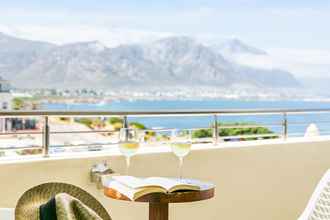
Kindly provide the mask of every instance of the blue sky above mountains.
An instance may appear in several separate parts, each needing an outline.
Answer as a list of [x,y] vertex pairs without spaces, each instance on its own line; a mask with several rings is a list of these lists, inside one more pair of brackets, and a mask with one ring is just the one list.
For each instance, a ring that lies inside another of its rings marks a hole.
[[321,7],[328,6],[329,2],[325,0],[314,1],[304,0],[270,0],[266,1],[262,0],[237,0],[233,1],[223,0],[156,0],[138,0],[140,1],[132,0],[115,1],[111,0],[98,0],[97,2],[88,0],[59,0],[55,1],[49,0],[30,0],[26,1],[18,0],[12,0],[10,1],[4,1],[0,3],[4,6],[18,6],[42,8],[66,8],[64,7],[70,8],[71,7],[75,9],[79,8],[82,9],[88,9],[95,8],[93,9],[118,8],[122,7],[125,8],[141,8],[158,7],[162,8],[177,7],[197,7],[203,5],[207,5],[215,7],[240,7],[244,6],[260,8],[261,7],[283,7],[287,8],[294,7],[292,8],[303,7],[310,7],[317,6]]
[[233,1],[225,0],[176,0],[160,0],[156,1],[146,0],[132,1],[134,0],[118,1],[100,0],[96,1],[84,0],[72,0],[68,1],[60,0],[55,1],[49,0],[24,0],[1,1],[2,25],[45,25],[49,24],[58,25],[64,24],[81,25],[95,25],[110,28],[124,28],[160,32],[171,32],[183,34],[199,34],[221,36],[236,36],[260,47],[323,48],[330,49],[330,42],[328,42],[330,31],[323,27],[330,18],[330,2],[318,0],[314,1],[300,0],[292,0],[288,1],[280,0],[263,1],[259,0],[239,0]]

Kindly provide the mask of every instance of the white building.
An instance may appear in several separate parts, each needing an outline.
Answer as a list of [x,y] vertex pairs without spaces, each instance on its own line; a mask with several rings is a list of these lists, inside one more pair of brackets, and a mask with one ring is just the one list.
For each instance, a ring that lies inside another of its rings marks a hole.
[[[8,82],[0,77],[0,111],[7,111],[12,109],[12,103],[13,97],[11,93],[10,92],[10,86]],[[4,132],[6,128],[6,119],[2,118],[0,118],[0,132]]]

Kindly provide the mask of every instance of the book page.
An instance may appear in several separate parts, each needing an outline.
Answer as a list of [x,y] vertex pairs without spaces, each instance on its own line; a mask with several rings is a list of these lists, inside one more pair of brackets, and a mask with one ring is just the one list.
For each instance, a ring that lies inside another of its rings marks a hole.
[[[157,186],[149,187],[144,187],[144,186],[136,188],[132,188],[114,179],[111,179],[106,185],[106,187],[111,188],[115,190],[129,198],[129,199],[133,201],[145,195],[153,193],[166,193],[166,190],[161,187]],[[137,179],[137,182],[133,183],[137,186],[140,185],[139,178],[135,178]],[[124,181],[127,181],[133,178],[118,178]]]
[[139,178],[131,176],[114,176],[113,179],[133,189],[152,188],[162,188],[168,192],[175,190],[199,190],[199,186],[188,181],[171,178],[159,177]]
[[150,177],[143,180],[143,181],[146,185],[153,186],[160,186],[168,191],[175,186],[181,185],[180,182],[173,179],[161,177]]
[[144,183],[143,179],[131,176],[114,176],[113,179],[123,184],[124,184],[129,187],[135,189],[143,187],[145,187],[145,183]]
[[114,180],[107,182],[107,187],[114,189],[127,197],[132,200],[134,200],[134,197],[137,191],[138,190],[136,190],[125,185],[115,180]]

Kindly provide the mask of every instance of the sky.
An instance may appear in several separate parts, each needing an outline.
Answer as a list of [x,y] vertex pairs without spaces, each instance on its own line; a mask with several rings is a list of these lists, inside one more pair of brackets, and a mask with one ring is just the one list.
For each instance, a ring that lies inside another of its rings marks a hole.
[[330,19],[330,1],[326,0],[205,0],[160,0],[156,1],[146,0],[124,0],[120,1],[104,0],[19,0],[12,0],[8,1],[0,0],[0,31],[21,37],[37,40],[43,40],[60,44],[73,42],[98,40],[110,46],[127,43],[146,42],[163,37],[174,35],[190,35],[203,41],[214,42],[229,38],[237,38],[248,44],[267,51],[271,56],[271,60],[264,60],[257,63],[260,65],[284,68],[292,72],[299,77],[330,78],[330,29],[327,24]]

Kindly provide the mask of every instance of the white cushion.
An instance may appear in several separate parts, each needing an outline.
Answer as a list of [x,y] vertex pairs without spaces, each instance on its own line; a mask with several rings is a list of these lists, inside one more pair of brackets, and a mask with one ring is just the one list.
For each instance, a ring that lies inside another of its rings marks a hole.
[[320,132],[319,129],[316,124],[312,123],[313,124],[310,124],[307,128],[304,136],[307,137],[315,137],[320,136]]
[[14,209],[6,208],[0,208],[0,219],[3,220],[15,220],[14,213]]

